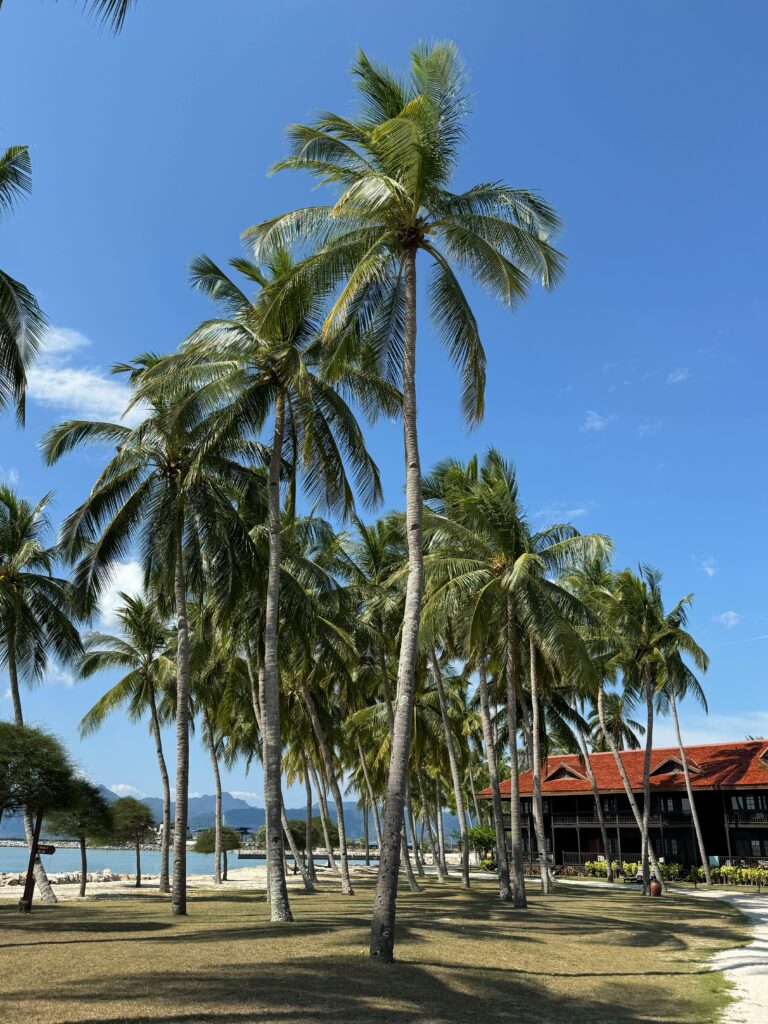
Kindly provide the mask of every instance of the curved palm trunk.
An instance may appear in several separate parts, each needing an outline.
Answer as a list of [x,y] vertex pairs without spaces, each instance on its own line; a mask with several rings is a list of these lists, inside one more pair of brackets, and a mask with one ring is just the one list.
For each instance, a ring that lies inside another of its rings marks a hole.
[[170,782],[163,750],[160,729],[160,725],[156,702],[156,695],[151,678],[147,677],[147,686],[151,717],[152,731],[155,740],[156,752],[163,790],[161,860],[159,878],[159,889],[161,893],[170,893],[169,870],[169,857],[171,828],[170,824],[171,802]]
[[712,880],[710,868],[692,788],[687,754],[683,745],[679,723],[675,696],[673,692],[670,701],[676,737],[681,759],[689,803],[700,856],[705,876],[705,880],[708,885],[712,885]]
[[443,816],[443,805],[442,790],[439,775],[435,780],[435,797],[437,813],[437,819],[436,823],[437,829],[438,849],[438,853],[442,870],[444,875],[448,876],[448,871],[445,842]]
[[210,754],[215,786],[214,848],[214,884],[222,884],[221,862],[222,856],[222,791],[220,774],[213,733],[208,712],[203,711],[203,720],[206,742]]
[[318,803],[320,814],[322,829],[328,857],[329,867],[337,876],[340,872],[334,856],[334,847],[331,841],[330,824],[330,817],[328,809],[327,798],[324,786],[320,780],[313,762],[309,759],[308,763],[312,777],[312,781],[318,794]]
[[[422,823],[426,825],[428,839],[439,883],[444,882],[445,876],[438,849],[436,845],[428,809],[426,790],[421,769],[419,769],[417,775],[420,797],[422,804]],[[438,818],[440,817],[438,807]]]
[[512,899],[503,815],[493,731],[491,722],[485,656],[482,652],[478,662],[480,713],[485,751],[492,794],[492,809],[496,838],[496,848],[499,883],[499,896],[501,900],[508,901]]
[[177,750],[175,818],[173,855],[172,914],[185,916],[187,897],[186,889],[188,806],[189,745],[189,628],[187,606],[186,581],[181,527],[178,529],[174,579],[174,594],[177,625],[177,699],[176,712]]
[[410,248],[405,252],[405,314],[402,374],[404,446],[406,473],[406,529],[408,549],[408,571],[401,637],[396,700],[382,842],[373,911],[370,947],[370,955],[373,960],[390,963],[394,957],[396,902],[412,722],[418,637],[424,581],[423,544],[423,506],[418,439],[415,373],[416,365],[416,248]]
[[508,594],[506,612],[506,632],[507,652],[505,669],[506,681],[507,720],[510,768],[510,834],[513,899],[515,907],[527,908],[527,897],[525,887],[524,864],[520,800],[518,750],[517,746],[518,718],[515,654],[516,650],[515,635],[515,615],[512,597]]
[[369,819],[369,805],[367,796],[363,798],[363,825],[364,833],[363,837],[365,850],[365,865],[370,867],[370,852]]
[[136,865],[136,878],[135,887],[141,887],[142,878],[141,873],[141,847],[139,839],[137,838],[135,843]]
[[611,884],[614,880],[608,837],[601,796],[590,760],[586,737],[580,719],[576,724],[576,732],[580,750],[590,784],[595,805],[601,836],[604,854],[606,861],[606,879]]
[[85,836],[80,836],[79,840],[81,859],[81,875],[79,892],[79,896],[83,898],[86,894],[87,874],[87,857],[86,840]]
[[552,889],[552,881],[549,868],[549,860],[546,848],[541,783],[541,769],[540,702],[538,688],[537,653],[532,637],[529,642],[530,658],[531,720],[532,745],[531,749],[533,794],[532,806],[536,836],[539,849],[539,859],[542,893],[549,894]]
[[278,645],[278,615],[281,557],[280,478],[285,422],[285,409],[284,398],[281,393],[276,400],[273,442],[270,456],[268,493],[269,511],[269,560],[264,629],[264,680],[263,695],[264,711],[263,732],[267,851],[269,892],[272,920],[286,922],[293,920],[289,902],[285,873],[281,813],[282,803],[281,780],[281,762],[282,744],[280,723]]
[[407,840],[405,822],[401,834],[401,858],[409,888],[411,892],[420,892],[421,888],[418,883],[414,875]]
[[344,895],[354,895],[350,879],[343,802],[335,771],[332,754],[312,696],[306,684],[302,684],[301,693],[311,721],[312,727],[318,742],[323,760],[326,775],[337,812],[337,824],[342,885],[341,890]]
[[[469,888],[470,884],[469,875],[469,854],[468,831],[461,779],[459,768],[447,711],[447,705],[442,674],[436,654],[433,650],[432,660],[443,731],[457,812],[461,846],[461,862],[462,888]],[[442,821],[441,809],[438,805],[437,810],[439,829]]]
[[416,873],[423,878],[425,874],[417,839],[415,817],[413,810],[411,791],[409,782],[407,791],[406,804],[406,810],[412,841],[414,860],[416,867]]
[[[16,659],[15,642],[13,634],[10,630],[7,639],[7,651],[9,682],[14,713],[14,721],[17,726],[23,726],[24,722],[21,702]],[[57,900],[38,853],[34,860],[33,874],[41,899],[45,902],[56,903]],[[34,842],[34,827],[31,814],[25,809],[23,815],[25,837],[28,848],[32,849]]]
[[[369,804],[372,810],[374,829],[378,846],[381,847],[382,840],[381,825],[377,803],[374,795],[363,748],[360,740],[358,736],[357,741],[358,755],[367,791]],[[366,815],[366,824],[367,822],[367,813]]]
[[294,859],[294,863],[301,874],[306,893],[315,893],[315,887],[311,878],[306,864],[299,851],[292,833],[290,829],[284,806],[281,805],[281,818],[283,833],[288,843],[289,848]]
[[[613,736],[607,726],[605,718],[604,699],[604,689],[601,683],[598,692],[597,706],[598,718],[603,736],[613,755],[618,770],[622,779],[627,797],[641,835],[642,842],[643,824],[642,815],[633,791],[621,757]],[[648,841],[648,854],[657,879],[661,882],[661,872],[652,843]]]
[[305,757],[302,758],[304,770],[304,780],[306,800],[305,825],[305,843],[307,863],[307,868],[311,881],[316,882],[317,878],[313,852],[314,840],[312,822],[312,791],[307,761]]
[[470,793],[472,798],[476,820],[478,825],[482,824],[483,819],[477,799],[476,790],[471,762],[472,753],[468,743],[468,766],[467,771]]
[[[653,736],[655,687],[652,673],[650,669],[646,669],[645,678],[646,715],[647,719],[643,768],[643,804],[642,815],[641,848],[643,883],[643,893],[647,894],[650,881],[650,812],[651,808],[650,771]],[[660,872],[655,865],[658,881],[663,884]]]

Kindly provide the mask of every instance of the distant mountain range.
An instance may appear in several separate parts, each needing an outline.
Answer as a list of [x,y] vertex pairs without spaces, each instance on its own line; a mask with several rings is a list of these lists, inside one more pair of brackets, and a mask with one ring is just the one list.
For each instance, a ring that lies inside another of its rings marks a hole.
[[[223,816],[225,824],[236,828],[245,827],[255,830],[265,823],[265,808],[251,806],[245,801],[225,791],[222,795]],[[194,831],[214,825],[215,795],[203,795],[189,798],[189,827]],[[364,835],[364,815],[354,802],[344,801],[343,806],[347,835],[354,840]],[[23,822],[20,815],[6,814],[0,822],[0,838],[24,838]],[[146,797],[141,800],[149,807],[158,823],[162,820],[162,798]],[[446,837],[450,837],[452,831],[458,827],[457,818],[444,811],[443,818]],[[305,819],[305,808],[285,808],[288,819]],[[103,786],[99,786],[104,798],[111,802],[119,798],[116,794]],[[369,812],[369,830],[371,843],[375,841],[373,818]],[[330,815],[335,820],[335,810],[331,801],[329,808]],[[319,808],[315,804],[312,815],[319,815]],[[172,804],[172,817],[174,812]]]

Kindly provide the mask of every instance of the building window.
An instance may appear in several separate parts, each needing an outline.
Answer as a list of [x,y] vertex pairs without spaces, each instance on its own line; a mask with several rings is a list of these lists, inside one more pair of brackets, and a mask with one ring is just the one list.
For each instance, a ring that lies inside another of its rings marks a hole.
[[751,849],[751,856],[756,857],[762,857],[762,845],[760,839],[753,839],[750,841]]
[[677,838],[671,837],[668,839],[669,853],[671,857],[677,857],[679,852],[678,842]]
[[617,811],[617,802],[615,796],[603,796],[603,809],[606,814],[616,815]]
[[681,801],[681,805],[683,813],[690,813],[691,809],[691,805],[689,800],[687,797],[683,797]]

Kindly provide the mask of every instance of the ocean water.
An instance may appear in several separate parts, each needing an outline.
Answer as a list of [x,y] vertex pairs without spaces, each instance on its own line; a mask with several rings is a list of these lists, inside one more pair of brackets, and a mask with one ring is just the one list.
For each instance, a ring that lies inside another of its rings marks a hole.
[[[109,869],[115,874],[134,874],[136,865],[135,852],[130,850],[114,850],[94,849],[88,851],[88,871],[93,873]],[[81,864],[79,849],[57,847],[55,854],[41,857],[47,872],[52,873],[80,872]],[[25,847],[0,847],[0,873],[15,873],[27,871],[29,853]],[[187,857],[187,873],[192,874],[214,874],[214,856],[210,854],[199,854],[189,851]],[[141,869],[143,875],[155,875],[159,873],[160,855],[158,851],[141,851]],[[254,867],[264,863],[264,858],[250,858],[238,861],[236,851],[228,855],[229,868]],[[349,857],[350,863],[363,864],[365,858]],[[318,855],[319,866],[325,865],[325,857]],[[379,862],[371,857],[371,864],[375,865]],[[292,861],[289,857],[289,870]]]

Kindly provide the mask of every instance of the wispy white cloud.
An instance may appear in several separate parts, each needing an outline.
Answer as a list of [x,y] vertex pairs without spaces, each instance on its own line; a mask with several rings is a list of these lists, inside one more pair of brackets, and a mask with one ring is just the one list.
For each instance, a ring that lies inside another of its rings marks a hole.
[[75,678],[72,672],[55,663],[51,663],[45,673],[44,682],[48,685],[61,685],[65,687],[70,688],[75,685]]
[[729,629],[733,628],[741,622],[742,616],[738,613],[732,610],[727,610],[713,617],[712,621]]
[[109,788],[112,792],[121,797],[130,796],[141,799],[147,796],[145,792],[132,785],[124,783],[117,783],[109,786]]
[[2,700],[10,700],[12,695],[11,692],[10,687],[7,687],[2,696]]
[[664,423],[660,420],[642,422],[637,429],[637,434],[639,437],[643,437],[659,433]]
[[28,397],[39,404],[56,409],[76,418],[121,421],[130,427],[142,421],[145,414],[140,408],[133,409],[124,416],[130,397],[130,391],[126,384],[106,373],[101,367],[85,365],[77,361],[77,357],[93,343],[82,333],[69,328],[52,326],[47,333],[38,360],[28,373]]
[[256,792],[251,791],[229,790],[230,794],[234,797],[245,801],[254,805],[261,805],[262,795]]
[[548,523],[558,523],[569,522],[587,515],[590,510],[588,506],[584,505],[576,505],[570,506],[566,503],[553,503],[538,510],[532,513],[532,518],[541,521]]
[[0,467],[0,480],[14,488],[17,485],[19,480],[19,473],[17,469],[12,467],[7,469]]
[[715,576],[718,570],[715,560],[712,556],[706,555],[708,556],[699,557],[693,556],[693,560],[697,567],[709,577],[711,578]]
[[121,592],[131,596],[135,596],[143,594],[143,574],[141,566],[137,560],[128,562],[118,562],[114,564],[112,576],[108,585],[102,592],[99,605],[99,615],[103,626],[114,627],[118,621],[117,612],[122,603]]
[[616,417],[612,415],[605,416],[600,414],[594,410],[587,410],[584,420],[581,426],[581,431],[603,431]]
[[684,382],[692,376],[692,371],[687,367],[679,367],[669,373],[666,380],[667,385],[674,385]]

